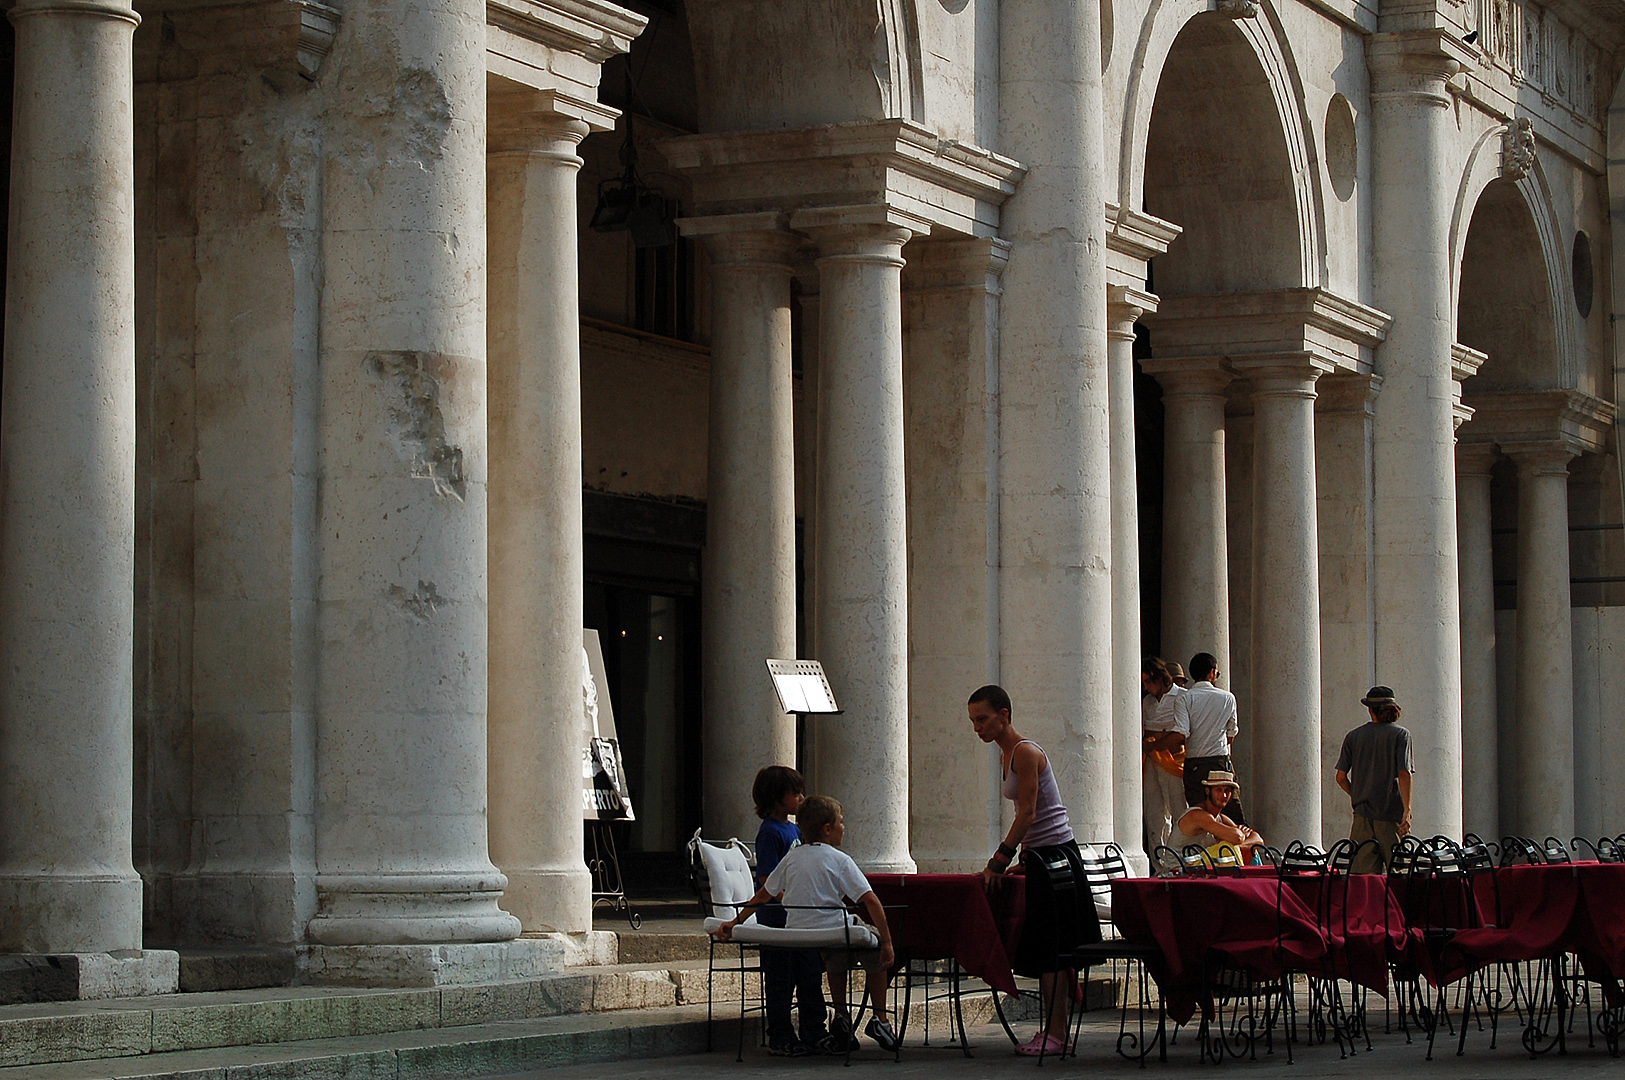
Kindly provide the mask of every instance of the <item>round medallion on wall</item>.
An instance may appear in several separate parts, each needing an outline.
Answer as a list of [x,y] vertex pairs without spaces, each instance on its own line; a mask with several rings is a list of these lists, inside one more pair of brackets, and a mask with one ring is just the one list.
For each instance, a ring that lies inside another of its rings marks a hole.
[[1593,303],[1594,277],[1590,242],[1587,234],[1579,230],[1575,236],[1572,257],[1572,280],[1576,307],[1582,319],[1589,318]]
[[951,14],[956,14],[962,11],[968,6],[969,0],[939,0],[943,8]]
[[1327,172],[1334,192],[1340,201],[1346,201],[1353,195],[1357,174],[1357,138],[1354,114],[1348,100],[1341,94],[1334,94],[1328,106],[1325,124],[1325,145]]

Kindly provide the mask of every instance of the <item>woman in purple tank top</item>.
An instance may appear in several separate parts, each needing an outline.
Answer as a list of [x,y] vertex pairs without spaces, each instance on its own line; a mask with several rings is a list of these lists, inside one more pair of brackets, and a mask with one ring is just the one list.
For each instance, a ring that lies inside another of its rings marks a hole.
[[1081,857],[1050,763],[1042,748],[1013,729],[1009,694],[994,684],[975,690],[968,702],[969,717],[979,738],[1000,748],[1001,793],[1015,803],[1015,818],[1008,833],[981,873],[990,890],[1010,868],[1019,847],[1026,884],[1024,922],[1012,966],[1017,974],[1039,978],[1046,1019],[1045,1027],[1017,1052],[1031,1056],[1060,1054],[1066,1047],[1067,1003],[1075,974],[1069,960],[1078,944],[1101,941],[1100,929],[1085,882]]

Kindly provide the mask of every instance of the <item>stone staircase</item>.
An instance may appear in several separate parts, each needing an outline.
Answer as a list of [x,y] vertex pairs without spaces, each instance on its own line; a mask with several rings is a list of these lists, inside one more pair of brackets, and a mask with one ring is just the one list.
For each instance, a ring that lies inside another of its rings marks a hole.
[[[585,935],[564,951],[568,963],[554,974],[499,983],[398,989],[290,986],[208,990],[201,986],[287,976],[290,960],[252,953],[191,953],[182,955],[183,993],[158,997],[0,1006],[0,1080],[432,1080],[509,1074],[557,1065],[699,1053],[707,1050],[707,942],[679,924],[637,933]],[[739,1037],[739,975],[719,972],[714,983],[717,1023],[712,1032],[718,1049],[732,1049]],[[967,1025],[993,1020],[990,994],[969,995],[964,1007]],[[950,1019],[945,1001],[929,1007],[932,1041],[947,1038]],[[1005,1013],[1013,1019],[1037,1015],[1026,1001],[1009,1001]],[[927,1020],[917,999],[910,1020],[912,1044]],[[758,1038],[757,1019],[747,1020],[746,1043]],[[1092,999],[1100,1001],[1106,990],[1092,986]]]

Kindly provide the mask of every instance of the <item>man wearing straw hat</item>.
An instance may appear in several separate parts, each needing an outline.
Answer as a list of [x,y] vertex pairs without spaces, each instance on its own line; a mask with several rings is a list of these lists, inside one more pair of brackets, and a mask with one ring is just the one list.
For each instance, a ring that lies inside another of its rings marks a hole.
[[[1411,734],[1396,722],[1401,711],[1390,686],[1373,686],[1360,702],[1367,707],[1371,720],[1346,734],[1335,768],[1337,784],[1351,797],[1353,816],[1349,839],[1362,846],[1350,867],[1353,872],[1372,873],[1384,870],[1399,839],[1411,830],[1413,760]],[[1376,850],[1365,842],[1376,840]]]
[[1201,803],[1187,810],[1177,824],[1176,835],[1181,851],[1192,845],[1201,846],[1215,863],[1226,861],[1251,864],[1257,850],[1265,844],[1263,837],[1249,826],[1237,823],[1227,815],[1228,808],[1239,795],[1240,789],[1232,772],[1221,770],[1210,770],[1200,784],[1203,795]]

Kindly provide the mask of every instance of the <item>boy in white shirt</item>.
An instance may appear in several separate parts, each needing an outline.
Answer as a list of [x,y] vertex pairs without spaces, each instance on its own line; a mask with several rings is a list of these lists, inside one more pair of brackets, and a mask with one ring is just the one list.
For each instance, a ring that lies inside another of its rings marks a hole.
[[[757,908],[776,898],[785,906],[788,929],[842,928],[847,922],[846,903],[855,901],[864,907],[881,943],[878,949],[859,950],[852,954],[866,971],[866,985],[874,1015],[864,1030],[886,1051],[896,1050],[898,1038],[890,1023],[886,1004],[887,972],[896,959],[883,906],[855,862],[839,847],[844,837],[844,816],[839,802],[826,796],[811,796],[802,803],[796,815],[803,844],[788,851],[752,899],[712,934],[719,940],[729,941],[733,929]],[[838,1012],[823,1050],[837,1053],[846,1052],[849,1040],[855,1044],[846,1016],[848,954],[842,950],[824,953],[830,993]]]

